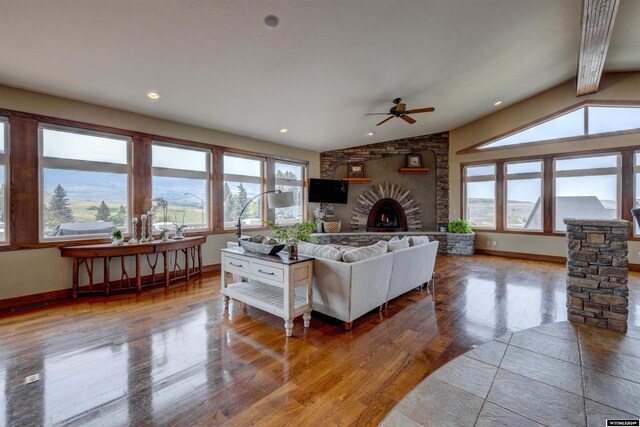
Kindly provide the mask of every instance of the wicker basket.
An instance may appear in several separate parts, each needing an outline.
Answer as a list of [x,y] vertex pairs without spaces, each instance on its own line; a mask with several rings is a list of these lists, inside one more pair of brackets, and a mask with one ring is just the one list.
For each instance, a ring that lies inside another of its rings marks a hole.
[[245,250],[251,252],[267,255],[274,255],[281,251],[285,246],[285,244],[280,244],[272,245],[250,242],[245,239],[240,239],[239,242],[241,247]]
[[325,233],[336,233],[340,232],[341,228],[341,221],[329,221],[323,223]]

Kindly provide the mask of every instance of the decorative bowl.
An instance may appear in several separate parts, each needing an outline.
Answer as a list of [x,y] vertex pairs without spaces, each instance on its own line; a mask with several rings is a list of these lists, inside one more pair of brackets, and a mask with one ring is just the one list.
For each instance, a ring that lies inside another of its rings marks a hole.
[[241,247],[245,250],[251,252],[267,255],[274,255],[281,251],[285,246],[285,244],[277,244],[273,245],[251,242],[246,239],[240,239],[239,242]]
[[341,228],[341,221],[327,221],[323,222],[324,230],[326,233],[336,233],[340,232]]

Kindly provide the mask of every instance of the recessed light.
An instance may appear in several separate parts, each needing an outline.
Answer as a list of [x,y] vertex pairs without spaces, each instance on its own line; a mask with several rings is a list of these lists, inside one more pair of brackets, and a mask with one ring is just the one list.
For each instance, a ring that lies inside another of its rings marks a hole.
[[159,93],[158,93],[154,91],[150,91],[147,93],[147,97],[153,100],[158,100],[160,97]]
[[289,129],[283,128],[281,130],[280,128],[280,133],[286,133],[288,130]]
[[494,101],[494,106],[498,106],[502,104],[502,102],[503,101],[499,100],[495,102]]
[[372,136],[375,134],[372,132],[367,133],[368,136]]
[[279,18],[277,16],[273,15],[269,15],[264,18],[265,25],[269,28],[272,29],[278,26],[279,22]]

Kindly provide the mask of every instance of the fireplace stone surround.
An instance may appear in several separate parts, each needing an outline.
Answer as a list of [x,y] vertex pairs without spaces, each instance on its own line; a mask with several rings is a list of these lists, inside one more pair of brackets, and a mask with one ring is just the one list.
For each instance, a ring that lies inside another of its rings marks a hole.
[[[438,133],[324,152],[320,154],[321,177],[325,179],[339,179],[346,176],[347,164],[355,162],[365,162],[365,175],[372,178],[372,184],[374,188],[387,181],[402,185],[406,190],[411,190],[421,216],[420,222],[422,227],[412,229],[437,230],[448,224],[449,218],[448,198],[449,194],[449,167],[448,162],[449,132]],[[363,229],[351,226],[355,197],[372,187],[360,184],[351,184],[349,188],[349,206],[326,204],[321,205],[327,212],[327,220],[341,220],[347,231],[365,231],[368,211]],[[398,168],[405,166],[405,158],[407,154],[418,154],[422,154],[424,167],[430,168],[427,175],[401,175]],[[408,229],[411,230],[409,215],[407,213]],[[333,215],[338,210],[342,211],[341,215]]]

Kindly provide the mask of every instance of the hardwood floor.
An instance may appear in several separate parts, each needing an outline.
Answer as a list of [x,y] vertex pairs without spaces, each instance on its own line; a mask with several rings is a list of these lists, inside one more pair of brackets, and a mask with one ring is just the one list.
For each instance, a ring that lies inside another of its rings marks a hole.
[[[387,310],[371,312],[354,323],[351,331],[345,332],[342,322],[313,313],[310,329],[302,328],[302,319],[296,319],[292,338],[285,339],[282,319],[233,301],[227,313],[219,291],[219,276],[213,275],[166,291],[162,288],[137,295],[118,295],[107,298],[89,298],[54,304],[27,312],[0,314],[0,385],[0,425],[254,425],[376,425],[412,388],[439,367],[472,347],[509,332],[566,319],[563,264],[480,256],[470,258],[440,256],[437,262],[436,305],[426,291],[412,292],[390,302]],[[640,274],[631,274],[630,324],[638,325]],[[40,381],[25,386],[25,376],[40,373]]]

